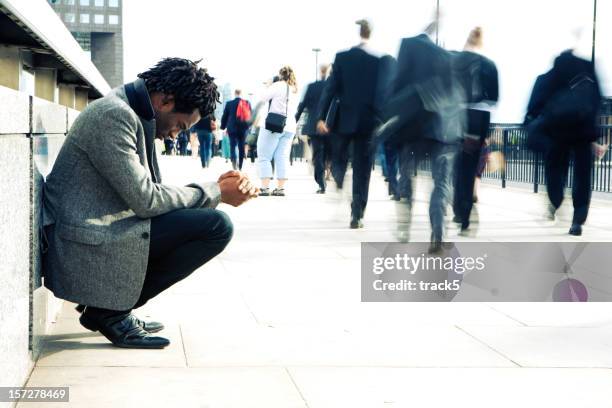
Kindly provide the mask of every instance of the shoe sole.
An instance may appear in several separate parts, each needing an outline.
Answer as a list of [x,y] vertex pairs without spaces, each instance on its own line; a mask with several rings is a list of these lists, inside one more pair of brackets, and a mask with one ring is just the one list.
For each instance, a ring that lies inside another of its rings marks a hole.
[[[93,332],[95,332],[99,331],[99,328],[91,323],[92,322],[83,322],[83,319],[79,319],[80,324],[85,328]],[[166,327],[162,326],[161,328],[155,329],[147,330],[143,328],[143,330],[144,330],[151,334],[156,333],[161,331]]]
[[134,345],[111,343],[115,346],[120,348],[139,349],[162,349],[170,345],[170,344],[155,346]]

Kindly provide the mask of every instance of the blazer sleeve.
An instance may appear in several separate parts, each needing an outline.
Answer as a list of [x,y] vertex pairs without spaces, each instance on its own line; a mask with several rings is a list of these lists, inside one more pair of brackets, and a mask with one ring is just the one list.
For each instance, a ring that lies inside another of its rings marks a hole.
[[527,110],[526,122],[539,116],[542,112],[552,92],[553,86],[552,75],[552,71],[551,71],[539,76],[536,80],[531,94]]
[[179,209],[205,207],[216,207],[220,201],[220,190],[217,183],[197,183],[186,186],[172,186],[154,183],[146,169],[141,163],[137,150],[137,120],[126,109],[114,109],[98,116],[92,120],[89,135],[80,143],[74,142],[83,150],[94,167],[134,212],[139,218],[149,218],[164,214]]
[[231,103],[232,102],[227,102],[224,108],[224,110],[222,115],[221,124],[221,129],[224,130],[227,128],[227,125],[229,113],[229,106]]
[[307,88],[303,98],[301,102],[299,103],[297,111],[295,116],[296,122],[299,122],[300,118],[304,111],[309,99],[310,99],[311,89],[312,91],[312,85],[309,85]]
[[495,64],[491,61],[486,61],[483,65],[483,81],[484,99],[490,101],[495,102],[499,102],[499,80],[498,71]]
[[339,93],[339,89],[341,74],[341,69],[340,64],[338,60],[338,56],[337,54],[334,63],[332,73],[327,80],[320,99],[318,108],[317,117],[319,121],[325,121],[328,112],[332,101]]
[[402,80],[405,80],[407,76],[411,73],[410,68],[412,63],[409,49],[410,47],[409,40],[402,40],[398,54],[396,66],[395,65],[396,74],[392,82],[391,87],[394,94],[402,90]]
[[391,96],[391,87],[395,77],[395,68],[396,62],[394,58],[388,55],[381,58],[379,62],[380,65],[376,91],[376,95],[374,107],[380,117],[382,117],[382,113],[387,102]]

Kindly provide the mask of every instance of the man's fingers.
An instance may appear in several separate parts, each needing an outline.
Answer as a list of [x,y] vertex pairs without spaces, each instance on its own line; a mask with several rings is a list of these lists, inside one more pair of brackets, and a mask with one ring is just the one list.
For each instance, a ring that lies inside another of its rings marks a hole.
[[229,171],[223,174],[219,177],[218,182],[219,182],[226,179],[234,177],[240,177],[241,175],[242,174],[238,171],[234,170],[230,171]]

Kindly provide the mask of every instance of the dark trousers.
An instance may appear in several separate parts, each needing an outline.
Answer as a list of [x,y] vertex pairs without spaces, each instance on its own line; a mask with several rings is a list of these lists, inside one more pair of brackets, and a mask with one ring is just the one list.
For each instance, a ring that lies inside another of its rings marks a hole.
[[481,138],[481,141],[476,141],[473,145],[465,144],[462,150],[458,153],[455,170],[454,181],[454,186],[453,209],[454,213],[461,221],[461,226],[464,230],[469,227],[469,220],[473,208],[474,198],[474,186],[484,142]]
[[182,137],[178,137],[180,138],[177,138],[177,148],[179,155],[183,156],[187,155],[187,152],[188,142],[187,138]]
[[383,143],[383,150],[385,158],[384,164],[386,168],[386,177],[389,183],[389,187],[388,191],[389,195],[400,196],[398,181],[399,163],[400,147],[387,142]]
[[[232,238],[233,230],[232,222],[226,214],[214,209],[184,209],[171,212],[151,219],[149,258],[144,284],[139,298],[133,308],[141,307],[148,301],[176,283],[182,280],[223,251]],[[127,313],[130,311],[111,311],[99,308],[87,307],[90,312],[100,315],[109,315]]]
[[350,135],[334,135],[334,140],[332,160],[332,174],[337,184],[338,188],[342,188],[344,179],[348,165],[349,155],[349,146],[352,142],[353,147],[352,156],[353,180],[352,193],[351,214],[353,218],[361,219],[364,215],[368,199],[370,179],[372,168],[373,152],[371,144],[371,134],[357,133]]
[[555,208],[559,208],[563,202],[564,192],[568,171],[570,156],[573,152],[574,159],[572,195],[574,211],[573,223],[581,225],[585,223],[587,218],[591,199],[592,183],[591,177],[593,164],[593,156],[590,143],[579,143],[570,145],[563,144],[552,147],[546,155],[545,160],[545,167],[547,182],[547,189],[550,201]]
[[199,150],[202,167],[208,167],[212,156],[212,149],[213,133],[206,131],[197,131],[198,138],[200,147],[199,146],[200,152]]
[[242,169],[243,164],[245,156],[245,152],[246,132],[240,132],[238,133],[228,133],[230,141],[230,158],[233,164],[237,162],[237,158],[236,151],[238,148],[238,163],[237,163],[238,169]]
[[423,140],[418,142],[405,144],[401,149],[400,158],[400,173],[399,190],[402,198],[407,198],[408,205],[412,206],[413,194],[413,186],[412,179],[416,162],[427,153],[430,157],[431,165],[431,174],[434,186],[430,198],[429,213],[433,239],[443,239],[445,210],[450,198],[454,163],[456,158],[457,146],[453,144],[447,144],[432,140]]
[[314,177],[316,182],[322,190],[326,190],[326,183],[325,176],[326,164],[331,155],[331,150],[330,137],[317,135],[315,136],[311,136],[310,139],[312,144],[313,154],[312,158],[314,167]]

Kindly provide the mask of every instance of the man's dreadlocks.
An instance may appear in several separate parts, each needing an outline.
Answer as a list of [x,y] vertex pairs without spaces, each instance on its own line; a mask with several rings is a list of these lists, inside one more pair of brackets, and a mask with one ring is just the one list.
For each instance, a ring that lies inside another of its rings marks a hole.
[[194,62],[186,59],[178,58],[165,58],[159,62],[152,68],[145,72],[138,74],[138,77],[144,79],[149,92],[160,92],[175,97],[175,111],[190,114],[197,108],[201,117],[205,117],[213,113],[219,100],[219,93],[212,77],[207,73],[206,69],[198,67],[199,60]]

